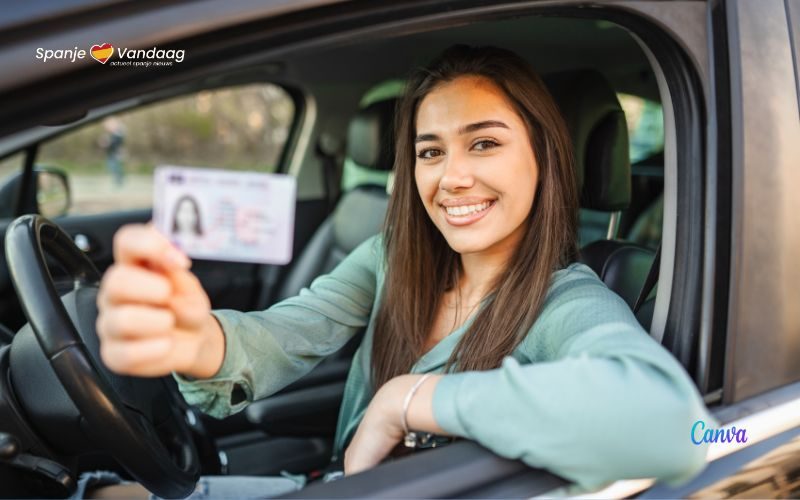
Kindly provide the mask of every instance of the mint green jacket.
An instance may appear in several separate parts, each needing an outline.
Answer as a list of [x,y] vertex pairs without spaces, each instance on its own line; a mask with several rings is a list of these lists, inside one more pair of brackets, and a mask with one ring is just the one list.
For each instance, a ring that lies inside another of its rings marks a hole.
[[[679,363],[644,331],[624,301],[607,287],[588,266],[576,263],[555,272],[540,315],[524,340],[494,370],[452,373],[441,378],[433,394],[433,413],[438,425],[448,433],[473,440],[501,456],[521,460],[531,466],[545,468],[585,488],[595,488],[616,479],[654,477],[676,485],[694,476],[705,464],[706,445],[694,445],[689,436],[694,421],[714,422],[694,385]],[[365,326],[365,337],[351,364],[337,425],[333,458],[342,457],[370,402],[370,357],[376,312],[385,275],[382,239],[376,235],[360,245],[329,274],[318,277],[297,295],[262,311],[213,310],[226,336],[226,350],[222,366],[214,378],[190,381],[175,374],[185,400],[218,419],[243,409],[249,402],[269,396],[311,371],[323,358],[335,352]],[[441,373],[448,356],[475,315],[467,323],[443,339],[415,363],[411,373]]]

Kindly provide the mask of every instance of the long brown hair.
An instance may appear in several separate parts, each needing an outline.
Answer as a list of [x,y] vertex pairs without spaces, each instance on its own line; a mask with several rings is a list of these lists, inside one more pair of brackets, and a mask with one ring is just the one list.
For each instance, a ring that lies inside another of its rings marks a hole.
[[527,127],[539,172],[538,187],[523,237],[505,269],[492,284],[487,303],[480,311],[453,351],[445,366],[445,372],[493,369],[522,341],[539,314],[554,271],[565,266],[577,256],[576,240],[578,200],[570,137],[565,123],[556,104],[540,78],[526,61],[511,51],[494,47],[471,47],[460,44],[450,47],[426,67],[416,69],[410,76],[403,96],[398,103],[395,118],[396,147],[394,168],[395,181],[387,212],[384,234],[386,277],[381,306],[377,314],[372,349],[372,385],[374,392],[391,378],[408,372],[420,356],[445,292],[457,284],[457,276],[461,269],[461,258],[449,245],[429,217],[418,194],[414,176],[415,160],[416,112],[423,98],[437,86],[463,76],[481,76],[489,79],[504,92]]

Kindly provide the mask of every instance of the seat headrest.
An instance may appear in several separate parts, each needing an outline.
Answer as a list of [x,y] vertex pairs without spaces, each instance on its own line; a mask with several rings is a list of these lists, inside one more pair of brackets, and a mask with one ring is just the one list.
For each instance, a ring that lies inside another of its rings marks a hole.
[[627,209],[631,200],[631,171],[629,153],[627,125],[624,112],[611,85],[599,72],[592,70],[578,70],[547,75],[543,79],[563,114],[572,137],[579,190],[581,194],[581,207],[605,211],[619,211]]
[[375,102],[360,110],[350,122],[347,138],[347,156],[360,166],[368,169],[388,171],[392,169],[394,158],[395,141],[393,127],[396,98],[390,98]]

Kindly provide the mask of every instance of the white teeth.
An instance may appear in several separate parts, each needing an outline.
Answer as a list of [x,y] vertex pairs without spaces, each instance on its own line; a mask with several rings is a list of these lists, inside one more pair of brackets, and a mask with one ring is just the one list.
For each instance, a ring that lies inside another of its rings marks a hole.
[[453,216],[463,216],[468,215],[485,210],[491,205],[491,202],[482,202],[484,203],[473,205],[468,205],[453,207],[445,207],[448,215]]

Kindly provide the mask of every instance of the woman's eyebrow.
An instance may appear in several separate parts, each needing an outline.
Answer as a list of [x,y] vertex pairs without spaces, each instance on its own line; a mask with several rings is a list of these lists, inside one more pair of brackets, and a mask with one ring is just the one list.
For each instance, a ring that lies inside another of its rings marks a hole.
[[458,130],[459,135],[460,135],[476,131],[481,129],[499,127],[509,129],[509,128],[504,122],[497,120],[487,120],[478,122],[466,125],[462,127]]
[[[487,120],[470,124],[463,126],[458,129],[458,134],[461,135],[486,128],[492,128],[497,127],[509,129],[509,128],[504,122],[497,120]],[[441,140],[439,136],[435,134],[420,134],[415,139],[415,144],[420,142]]]

